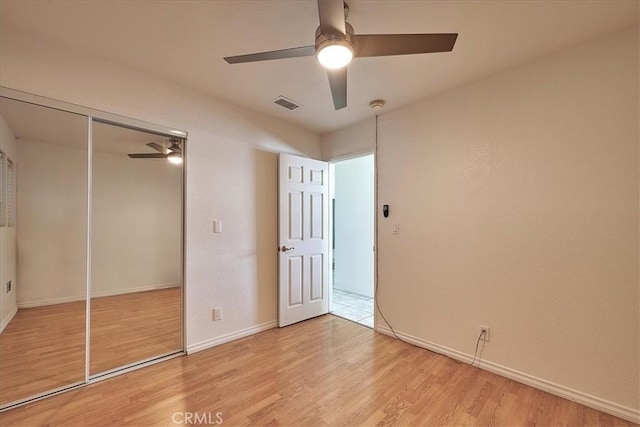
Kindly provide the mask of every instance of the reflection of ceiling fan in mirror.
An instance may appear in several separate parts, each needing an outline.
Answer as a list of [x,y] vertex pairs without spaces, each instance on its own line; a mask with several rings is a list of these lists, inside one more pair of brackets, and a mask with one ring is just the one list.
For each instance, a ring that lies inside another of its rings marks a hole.
[[159,158],[166,158],[170,162],[176,164],[182,164],[182,150],[180,147],[181,141],[177,139],[170,139],[171,146],[167,148],[163,147],[159,144],[154,142],[147,143],[146,145],[154,149],[160,153],[139,153],[127,154],[131,158],[150,158],[154,159]]

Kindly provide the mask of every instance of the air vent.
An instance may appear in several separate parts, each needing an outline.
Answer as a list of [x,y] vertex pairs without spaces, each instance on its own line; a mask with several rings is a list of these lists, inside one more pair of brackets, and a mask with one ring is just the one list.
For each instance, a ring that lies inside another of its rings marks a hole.
[[295,102],[285,97],[281,96],[278,97],[272,102],[289,110],[293,110],[299,107],[300,107],[300,105],[295,103]]

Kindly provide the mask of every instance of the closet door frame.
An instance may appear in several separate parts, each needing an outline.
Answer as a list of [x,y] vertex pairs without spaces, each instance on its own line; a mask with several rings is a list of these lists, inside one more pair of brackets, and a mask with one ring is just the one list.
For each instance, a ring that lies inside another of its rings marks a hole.
[[8,404],[0,407],[1,412],[29,403],[82,387],[116,376],[186,354],[185,347],[185,296],[186,292],[185,255],[185,242],[186,171],[187,165],[186,156],[187,144],[182,144],[182,187],[181,214],[182,218],[181,261],[181,326],[181,348],[174,353],[126,365],[103,374],[90,376],[90,338],[91,276],[91,243],[92,185],[92,165],[93,155],[92,126],[94,122],[113,125],[154,134],[165,137],[176,137],[186,141],[189,134],[185,131],[171,128],[57,100],[5,87],[0,86],[0,97],[2,97],[85,116],[87,120],[87,160],[88,164],[87,175],[87,227],[86,260],[87,264],[85,318],[85,377],[83,383],[76,383],[40,393]]

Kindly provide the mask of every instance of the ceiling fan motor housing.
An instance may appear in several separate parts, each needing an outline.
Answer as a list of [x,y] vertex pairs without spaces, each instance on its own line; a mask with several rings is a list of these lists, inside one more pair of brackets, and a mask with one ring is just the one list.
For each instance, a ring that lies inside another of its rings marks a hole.
[[353,45],[352,36],[354,32],[353,28],[350,24],[345,22],[346,34],[323,34],[320,27],[316,28],[315,41],[316,53],[323,48],[329,45],[334,44],[341,44],[347,46],[353,53]]
[[179,153],[179,155],[182,151],[180,147],[180,143],[181,141],[177,139],[170,139],[171,146],[167,149],[170,151],[174,153]]

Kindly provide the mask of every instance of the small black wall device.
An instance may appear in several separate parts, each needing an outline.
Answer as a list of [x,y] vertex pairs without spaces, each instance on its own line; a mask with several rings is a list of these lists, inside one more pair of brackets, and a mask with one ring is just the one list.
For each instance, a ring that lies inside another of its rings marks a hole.
[[383,205],[383,215],[385,218],[389,216],[389,205],[385,205],[387,204]]

